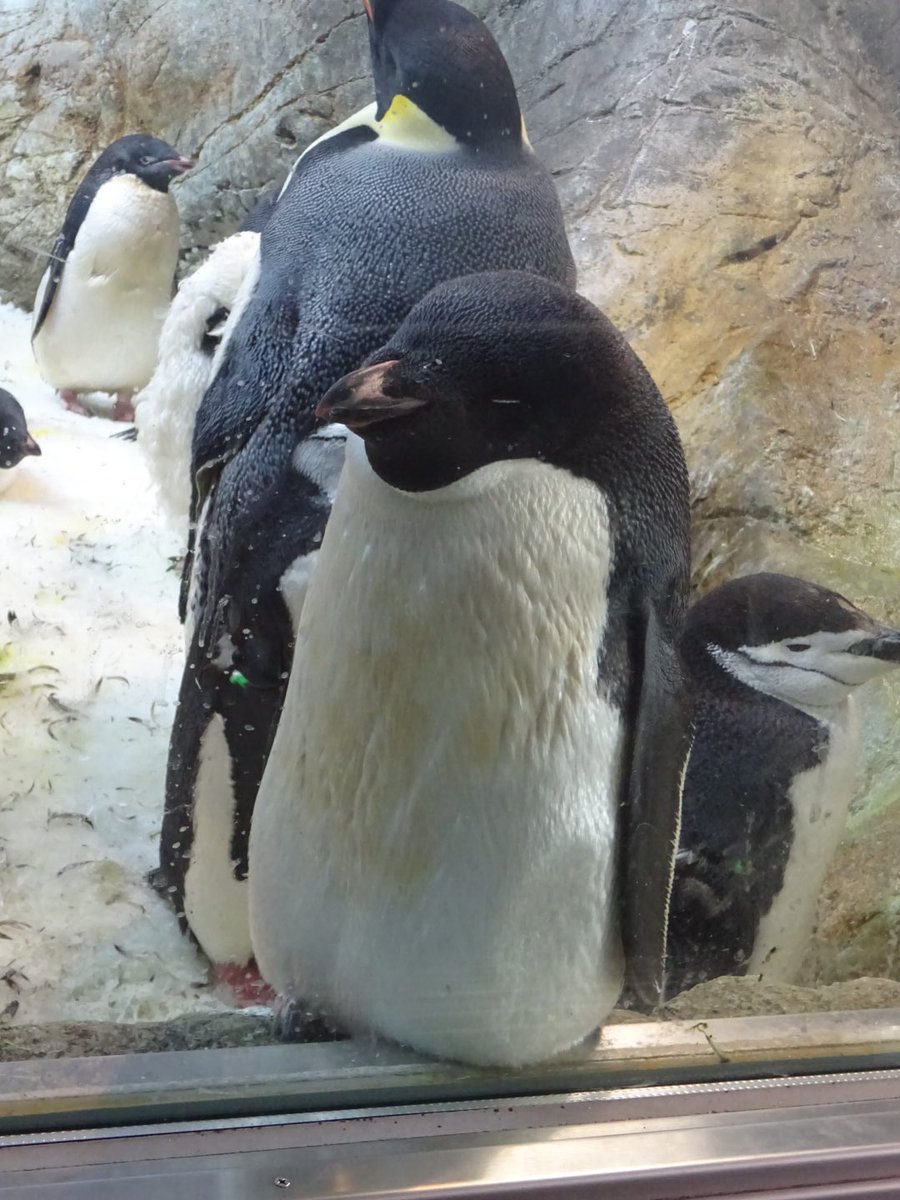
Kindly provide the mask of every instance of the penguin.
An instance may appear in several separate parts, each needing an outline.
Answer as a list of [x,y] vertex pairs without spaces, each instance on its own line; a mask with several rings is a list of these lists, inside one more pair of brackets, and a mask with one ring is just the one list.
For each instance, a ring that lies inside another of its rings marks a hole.
[[[261,235],[258,260],[247,274],[220,350],[216,372],[198,410],[192,453],[192,536],[182,593],[182,615],[194,622],[167,778],[166,811],[178,814],[164,824],[160,859],[181,908],[193,855],[204,858],[193,817],[198,766],[210,719],[235,703],[234,671],[238,671],[245,724],[253,727],[253,743],[227,744],[231,764],[206,772],[206,779],[242,779],[246,786],[240,801],[222,787],[219,802],[237,836],[226,870],[243,882],[248,866],[241,845],[283,700],[292,651],[294,622],[327,522],[334,471],[343,461],[342,437],[315,434],[315,405],[333,381],[354,368],[393,331],[416,301],[443,279],[491,268],[519,268],[572,286],[576,276],[555,185],[528,142],[511,73],[494,38],[482,21],[451,0],[372,0],[366,12],[376,100],[308,147],[294,165]],[[220,896],[212,889],[205,894],[211,922],[219,920]],[[217,681],[211,692],[192,683],[200,673]],[[200,924],[198,888],[190,926],[196,935]]]
[[786,983],[795,979],[814,929],[817,901],[826,870],[840,840],[854,792],[859,755],[859,732],[853,693],[862,684],[900,664],[900,632],[872,619],[842,596],[814,583],[781,574],[761,573],[731,580],[702,597],[689,611],[682,643],[683,666],[695,695],[696,725],[684,783],[682,825],[671,908],[666,992],[670,996],[720,975],[749,975]]
[[[248,539],[244,556],[237,558],[224,578],[228,598],[215,655],[198,652],[192,609],[186,612],[188,654],[171,735],[167,765],[159,867],[150,874],[153,886],[174,905],[184,932],[190,935],[211,961],[213,982],[240,1008],[270,999],[253,960],[247,896],[248,848],[252,813],[262,772],[278,720],[293,647],[293,635],[344,460],[346,429],[337,424],[315,430],[296,450],[293,474],[259,509],[262,532],[258,542]],[[263,590],[261,582],[281,572],[284,540],[305,537],[310,552],[281,574],[278,591]],[[252,612],[257,636],[246,637],[244,623]],[[297,527],[297,513],[303,514],[305,525]]]
[[28,430],[24,412],[19,402],[9,391],[0,387],[0,493],[5,492],[18,474],[17,467],[26,456],[40,456],[42,452],[40,447]]
[[344,469],[300,618],[286,700],[259,793],[250,833],[250,930],[261,974],[281,996],[304,1001],[351,1032],[379,1034],[428,1054],[480,1065],[523,1066],[574,1048],[594,1032],[621,995],[624,957],[630,986],[650,1006],[659,998],[689,712],[676,652],[689,580],[688,474],[675,424],[643,365],[611,323],[575,291],[524,272],[475,274],[440,285],[416,305],[388,343],[325,394],[316,413],[351,429]]
[[147,384],[155,368],[159,335],[172,293],[178,252],[179,223],[176,205],[168,190],[170,182],[194,165],[163,140],[146,134],[129,134],[112,142],[94,162],[74,194],[36,295],[31,342],[39,371],[46,382],[57,389],[66,407],[92,416],[93,410],[78,398],[79,394],[98,391],[116,393],[113,419],[132,419],[131,395]]
[[191,491],[191,442],[196,412],[212,374],[216,354],[237,294],[258,249],[259,232],[237,232],[214,246],[206,260],[179,284],[160,333],[157,365],[149,384],[135,397],[135,421],[140,446],[167,517],[187,536]]

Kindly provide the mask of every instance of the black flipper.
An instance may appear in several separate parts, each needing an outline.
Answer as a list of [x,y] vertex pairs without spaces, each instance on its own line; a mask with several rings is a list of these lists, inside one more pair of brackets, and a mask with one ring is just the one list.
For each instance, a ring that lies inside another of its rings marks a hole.
[[683,781],[691,734],[691,707],[675,642],[677,633],[665,628],[654,604],[649,603],[644,622],[641,680],[622,833],[622,874],[623,938],[626,960],[626,983],[642,1007],[655,1008],[663,998],[667,930],[672,883],[679,835]]
[[59,287],[68,256],[73,248],[82,224],[99,190],[116,173],[102,157],[88,171],[75,193],[68,207],[62,228],[50,253],[47,270],[47,280],[39,308],[35,314],[31,336],[33,340],[39,332],[47,317]]
[[47,269],[46,282],[41,299],[40,305],[34,317],[33,327],[31,336],[32,340],[39,332],[47,317],[58,289],[61,280],[68,255],[72,248],[73,242],[68,242],[64,232],[57,237],[50,255]]

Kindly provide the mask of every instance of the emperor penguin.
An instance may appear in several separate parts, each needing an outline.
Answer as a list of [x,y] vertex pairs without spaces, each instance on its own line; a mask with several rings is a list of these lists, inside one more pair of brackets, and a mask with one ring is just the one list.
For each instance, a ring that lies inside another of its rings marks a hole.
[[859,731],[853,693],[861,685],[900,664],[900,632],[872,619],[842,596],[814,583],[781,574],[761,573],[729,581],[700,599],[688,613],[681,656],[696,698],[696,728],[684,785],[682,826],[672,901],[666,988],[669,996],[720,975],[747,975],[790,983],[799,969],[814,930],[817,902],[825,873],[840,840],[855,789],[859,756]]
[[[221,889],[190,882],[192,877],[237,880],[229,926],[246,928],[246,832],[284,694],[292,654],[294,625],[317,554],[343,457],[342,430],[316,431],[314,408],[332,382],[355,367],[394,330],[415,302],[443,279],[487,269],[518,268],[572,286],[576,274],[555,186],[527,140],[511,72],[485,23],[451,0],[370,0],[366,11],[376,100],[310,146],[295,163],[261,235],[258,260],[248,272],[221,348],[217,370],[198,410],[193,446],[193,534],[183,593],[183,613],[195,621],[170,754],[161,854],[179,908],[188,886],[194,896],[187,922],[208,954],[218,957],[203,923],[220,928],[225,921]],[[251,727],[252,739],[231,740],[223,713],[237,703],[242,712],[231,728]],[[230,847],[230,858],[210,850],[201,829],[216,830],[211,845]],[[231,760],[225,764],[207,754],[212,743]],[[230,789],[241,779],[241,798]]]
[[21,405],[15,397],[6,389],[0,388],[0,493],[5,492],[17,476],[17,469],[24,458],[28,456],[40,456],[42,452],[40,447],[28,430],[25,415]]
[[231,235],[213,247],[205,261],[181,281],[165,317],[159,339],[157,366],[148,384],[135,398],[135,418],[139,445],[144,454],[162,506],[172,523],[187,537],[191,492],[191,442],[197,409],[212,376],[216,354],[242,282],[258,251],[259,232],[245,231]]
[[352,1032],[379,1034],[429,1054],[477,1064],[521,1067],[575,1047],[595,1031],[621,995],[624,959],[631,988],[649,1005],[659,998],[689,712],[676,652],[688,582],[689,528],[687,471],[675,425],[647,371],[612,324],[586,300],[561,285],[519,271],[473,275],[440,285],[417,304],[387,344],[327,392],[316,412],[351,429],[343,474],[300,618],[286,701],[259,793],[250,836],[250,928],[261,974],[283,998],[301,999]]
[[179,239],[178,211],[169,190],[170,182],[194,165],[166,142],[146,134],[128,134],[109,145],[91,166],[72,198],[36,296],[31,341],[38,369],[44,380],[59,391],[65,406],[89,415],[93,410],[77,398],[82,392],[116,393],[115,419],[132,419],[131,395],[149,382],[156,364],[159,335],[172,294]]

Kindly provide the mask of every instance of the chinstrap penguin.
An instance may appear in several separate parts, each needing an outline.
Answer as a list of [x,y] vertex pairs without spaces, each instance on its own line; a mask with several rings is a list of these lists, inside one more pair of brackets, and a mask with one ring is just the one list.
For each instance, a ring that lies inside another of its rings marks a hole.
[[15,469],[26,456],[40,456],[42,452],[38,444],[28,431],[25,414],[18,400],[7,390],[0,388],[0,493],[6,491],[18,474]]
[[[574,268],[554,183],[527,143],[511,74],[496,43],[482,21],[449,0],[371,0],[368,21],[376,101],[310,146],[295,163],[261,236],[259,256],[243,283],[219,354],[218,369],[198,411],[193,448],[193,551],[187,566],[182,610],[197,627],[189,652],[170,757],[161,856],[177,900],[192,892],[189,921],[204,948],[202,900],[212,925],[222,924],[222,898],[216,889],[184,880],[246,876],[245,834],[281,705],[292,652],[294,624],[326,522],[343,453],[340,430],[315,432],[314,408],[327,388],[387,338],[415,302],[440,280],[485,268],[517,267],[572,284]],[[217,813],[221,827],[214,846],[231,845],[234,858],[222,861],[217,848],[207,853],[195,837],[201,783],[204,811]],[[198,769],[213,743],[232,763]],[[215,782],[242,779],[239,798]],[[237,743],[228,732],[246,726],[253,731]],[[231,925],[239,925],[239,887]],[[246,684],[235,693],[234,670]],[[238,703],[241,721],[226,718]]]
[[814,929],[817,902],[825,872],[840,840],[856,783],[859,741],[853,690],[900,663],[900,632],[877,622],[835,592],[805,580],[763,572],[733,580],[711,591],[689,610],[683,642],[684,667],[696,694],[696,729],[685,778],[681,835],[672,900],[666,989],[669,996],[720,975],[749,975],[789,983],[800,967]]
[[323,420],[344,422],[353,432],[332,513],[302,610],[285,706],[259,793],[250,836],[250,928],[261,973],[280,995],[304,1000],[354,1032],[376,1032],[427,1053],[481,1064],[522,1065],[566,1051],[590,1035],[615,1005],[623,984],[623,948],[630,986],[649,1005],[659,999],[688,717],[676,652],[688,581],[688,482],[682,450],[673,421],[647,372],[621,335],[589,302],[560,285],[520,272],[499,272],[445,282],[423,299],[369,364],[333,385],[316,410]]
[[78,399],[79,394],[94,392],[116,393],[115,419],[131,419],[133,393],[147,384],[155,369],[159,336],[172,293],[180,237],[177,207],[168,189],[170,182],[194,164],[166,142],[146,134],[128,134],[109,145],[89,169],[72,198],[36,296],[31,340],[38,368],[45,381],[57,388],[66,406],[89,415],[94,411]]

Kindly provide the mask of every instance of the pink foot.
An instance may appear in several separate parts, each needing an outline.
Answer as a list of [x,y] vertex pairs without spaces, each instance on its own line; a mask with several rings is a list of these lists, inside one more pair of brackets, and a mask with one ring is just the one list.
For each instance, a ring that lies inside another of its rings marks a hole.
[[111,413],[113,421],[133,421],[135,416],[135,410],[133,401],[134,392],[116,392],[116,399]]
[[59,390],[58,396],[67,410],[86,416],[91,417],[95,415],[89,408],[78,399],[78,394],[74,391],[69,389]]
[[275,999],[275,992],[262,978],[254,961],[248,964],[228,963],[213,965],[213,977],[216,984],[230,992],[236,1007],[243,1008],[259,1005],[271,1005]]

